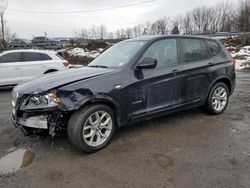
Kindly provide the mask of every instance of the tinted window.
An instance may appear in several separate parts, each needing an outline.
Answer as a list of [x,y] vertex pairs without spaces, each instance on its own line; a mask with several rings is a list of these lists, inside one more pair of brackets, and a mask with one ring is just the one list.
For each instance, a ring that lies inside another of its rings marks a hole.
[[171,66],[177,64],[177,48],[176,39],[164,39],[166,40],[161,40],[154,43],[148,48],[144,54],[141,59],[142,60],[147,57],[149,57],[153,58],[157,60],[157,67],[166,67]]
[[21,60],[21,54],[20,52],[17,52],[13,53],[9,53],[1,56],[0,59],[0,63],[13,62],[20,62]]
[[55,55],[62,60],[64,60],[62,56],[58,53]]
[[41,60],[52,60],[52,59],[49,55],[41,53],[40,52]]
[[205,44],[202,40],[198,39],[182,39],[183,49],[184,56],[185,62],[188,62],[197,61],[209,58],[209,53]]
[[37,40],[45,40],[47,38],[43,37],[37,37],[33,39]]
[[220,54],[221,49],[219,45],[218,46],[217,42],[211,40],[207,40],[207,45],[212,56],[216,56],[216,55]]
[[50,58],[47,54],[40,53],[30,52],[24,52],[23,55],[24,61],[40,61],[47,60],[51,60],[51,56]]

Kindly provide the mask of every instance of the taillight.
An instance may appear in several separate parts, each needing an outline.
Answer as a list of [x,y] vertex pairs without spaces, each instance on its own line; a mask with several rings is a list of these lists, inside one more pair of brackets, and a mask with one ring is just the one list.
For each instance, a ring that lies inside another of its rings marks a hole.
[[234,70],[235,70],[236,62],[236,60],[234,59],[232,59],[231,62],[232,65]]
[[69,62],[67,61],[63,61],[64,66],[67,67],[69,66]]

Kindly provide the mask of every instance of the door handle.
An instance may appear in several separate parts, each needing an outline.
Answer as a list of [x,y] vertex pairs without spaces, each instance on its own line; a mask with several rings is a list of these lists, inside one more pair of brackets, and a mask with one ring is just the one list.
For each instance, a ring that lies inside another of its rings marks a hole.
[[210,63],[209,61],[208,66],[213,66],[215,64],[211,62]]
[[18,67],[14,67],[14,70],[20,70],[20,68]]
[[182,71],[176,69],[172,71],[174,75],[175,75],[181,72]]

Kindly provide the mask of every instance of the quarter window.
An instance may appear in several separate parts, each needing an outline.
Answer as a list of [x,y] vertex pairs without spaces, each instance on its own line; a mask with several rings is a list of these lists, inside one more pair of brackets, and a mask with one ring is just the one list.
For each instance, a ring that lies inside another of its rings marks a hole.
[[207,40],[207,45],[212,56],[216,56],[216,55],[220,54],[221,50],[220,46],[217,44],[217,42],[211,40]]
[[209,53],[205,44],[202,40],[198,39],[182,39],[183,49],[184,56],[185,62],[190,62],[197,61],[205,59],[208,59],[210,57]]
[[21,53],[19,52],[15,52],[13,53],[9,53],[1,56],[0,59],[0,63],[16,62],[21,62]]
[[153,58],[157,60],[157,68],[164,67],[172,66],[177,64],[177,48],[176,39],[163,39],[165,40],[161,40],[154,43],[148,48],[142,57],[141,60],[148,57]]

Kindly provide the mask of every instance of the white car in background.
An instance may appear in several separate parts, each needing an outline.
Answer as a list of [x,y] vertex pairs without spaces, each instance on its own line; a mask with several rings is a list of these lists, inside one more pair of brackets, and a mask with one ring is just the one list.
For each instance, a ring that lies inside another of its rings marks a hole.
[[0,54],[0,86],[13,86],[22,82],[30,80],[48,73],[65,70],[69,68],[69,63],[60,56],[54,51],[39,50],[35,50],[31,49],[32,50],[14,50],[6,51]]

